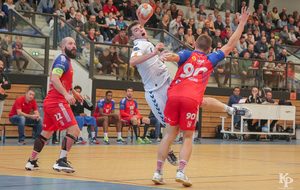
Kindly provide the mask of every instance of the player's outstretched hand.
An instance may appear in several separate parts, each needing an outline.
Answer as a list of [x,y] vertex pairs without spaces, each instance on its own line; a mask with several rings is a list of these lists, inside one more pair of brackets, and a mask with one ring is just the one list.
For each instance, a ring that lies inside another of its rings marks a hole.
[[161,61],[166,61],[170,54],[171,53],[167,53],[168,51],[169,50],[165,50],[161,52],[159,58]]
[[69,94],[68,93],[65,97],[65,98],[70,105],[74,105],[76,101],[74,97]]
[[74,97],[81,103],[85,102],[84,101],[84,100],[81,94],[77,92],[75,90],[72,92]]
[[247,22],[248,18],[251,14],[251,12],[249,8],[249,7],[246,6],[241,9],[241,14],[236,13],[237,18],[239,21],[239,23],[244,24]]
[[161,42],[159,43],[155,46],[154,53],[156,55],[157,55],[160,49],[164,49],[164,43]]
[[143,26],[144,28],[145,23],[152,17],[150,17],[146,20],[141,18],[141,14],[139,10],[138,12],[139,9],[137,9],[136,12],[137,17],[142,27]]

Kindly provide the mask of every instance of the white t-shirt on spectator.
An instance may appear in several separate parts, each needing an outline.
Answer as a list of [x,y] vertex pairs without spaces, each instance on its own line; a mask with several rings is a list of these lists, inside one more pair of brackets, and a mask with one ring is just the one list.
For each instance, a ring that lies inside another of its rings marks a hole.
[[106,24],[109,26],[116,26],[116,22],[114,18],[111,19],[111,21],[108,17],[104,20],[106,20]]

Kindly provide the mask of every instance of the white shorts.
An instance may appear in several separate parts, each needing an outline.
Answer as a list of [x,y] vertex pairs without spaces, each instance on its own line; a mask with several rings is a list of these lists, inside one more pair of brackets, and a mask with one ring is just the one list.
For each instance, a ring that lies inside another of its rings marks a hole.
[[145,94],[145,98],[152,111],[155,116],[164,127],[165,125],[164,117],[165,118],[164,112],[166,104],[167,98],[167,91],[172,81],[170,77],[159,89],[152,91],[146,91]]

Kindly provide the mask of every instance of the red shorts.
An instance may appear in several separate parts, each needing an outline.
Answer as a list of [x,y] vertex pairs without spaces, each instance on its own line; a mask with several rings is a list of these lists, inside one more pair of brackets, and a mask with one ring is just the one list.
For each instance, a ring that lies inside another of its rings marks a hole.
[[[132,125],[131,120],[132,117],[121,117],[121,120],[122,124],[127,125]],[[140,121],[143,117],[139,117]]]
[[66,129],[74,125],[77,125],[77,122],[71,109],[67,103],[60,103],[54,104],[56,103],[48,105],[46,104],[43,105],[44,115],[43,130],[46,131],[55,131],[59,130],[61,131]]
[[197,101],[189,98],[183,97],[169,97],[167,101],[164,113],[165,115],[165,121],[171,125],[171,126],[175,126],[179,125],[180,129],[183,130],[189,130],[194,131],[197,123],[196,118],[198,114],[198,108],[199,106]]

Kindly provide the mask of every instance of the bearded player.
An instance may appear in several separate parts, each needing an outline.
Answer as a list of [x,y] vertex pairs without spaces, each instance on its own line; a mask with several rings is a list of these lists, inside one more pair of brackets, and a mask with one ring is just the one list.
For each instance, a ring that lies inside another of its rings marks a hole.
[[29,158],[28,162],[24,168],[28,170],[37,170],[40,168],[37,164],[38,155],[43,148],[46,142],[52,135],[54,131],[61,130],[67,130],[67,134],[62,141],[62,146],[59,158],[52,168],[57,171],[63,171],[69,173],[75,172],[75,169],[68,164],[67,155],[71,148],[80,131],[77,123],[70,107],[69,104],[74,105],[76,101],[75,97],[79,102],[83,103],[83,97],[72,88],[73,76],[73,69],[71,63],[71,59],[75,59],[77,57],[76,52],[76,46],[75,42],[72,38],[68,37],[61,41],[62,54],[57,57],[53,64],[51,73],[50,74],[50,81],[48,93],[43,103],[44,113],[43,131],[36,138],[31,158]]

